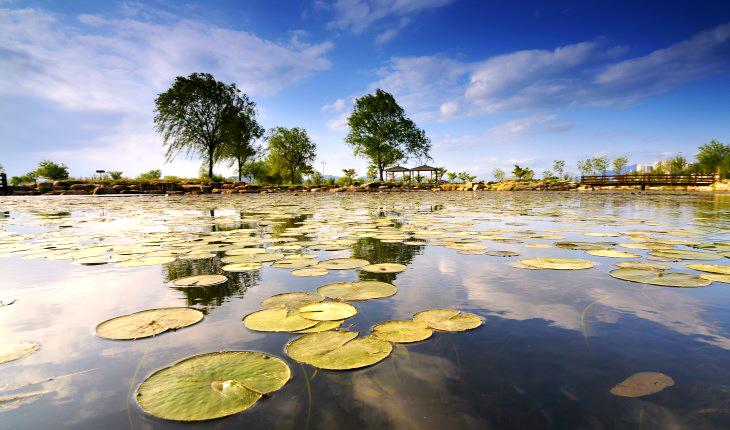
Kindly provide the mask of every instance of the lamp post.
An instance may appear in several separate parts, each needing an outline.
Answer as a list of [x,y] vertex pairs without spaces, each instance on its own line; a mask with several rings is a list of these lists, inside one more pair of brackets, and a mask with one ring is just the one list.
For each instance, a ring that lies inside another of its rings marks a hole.
[[103,179],[103,174],[106,173],[105,170],[96,170],[96,173],[99,174],[99,178],[100,180]]

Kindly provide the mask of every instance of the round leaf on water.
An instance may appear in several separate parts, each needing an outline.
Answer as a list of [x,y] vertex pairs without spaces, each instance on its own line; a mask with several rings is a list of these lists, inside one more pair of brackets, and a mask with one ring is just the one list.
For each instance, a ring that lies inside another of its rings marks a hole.
[[374,326],[372,330],[375,335],[390,342],[401,343],[406,343],[420,341],[429,338],[434,332],[424,324],[410,320],[394,320],[380,323]]
[[365,266],[370,264],[367,260],[352,258],[335,258],[333,259],[325,260],[319,263],[317,267],[330,270],[340,270],[353,269]]
[[241,272],[257,270],[262,268],[262,264],[253,262],[255,263],[243,263],[229,264],[221,267],[221,270],[231,272]]
[[222,262],[227,264],[256,263],[269,262],[279,260],[283,258],[285,254],[277,253],[258,253],[260,254],[241,255],[231,256],[225,257],[221,259]]
[[291,309],[297,309],[305,305],[316,303],[323,301],[325,297],[317,293],[303,292],[291,292],[289,293],[283,293],[272,296],[262,301],[261,305],[265,308],[285,307]]
[[712,281],[713,282],[726,283],[730,283],[730,275],[724,274],[704,273],[699,275],[700,278]]
[[543,270],[543,268],[530,266],[524,264],[519,261],[513,261],[505,264],[515,268],[525,269],[534,270]]
[[290,342],[286,347],[287,354],[293,359],[320,368],[332,370],[342,370],[359,368],[375,364],[388,356],[392,350],[392,345],[388,342],[372,335],[356,339],[358,332],[341,331],[327,331],[304,335]]
[[346,303],[336,302],[321,302],[304,306],[299,309],[301,316],[308,319],[318,321],[329,321],[345,319],[357,314],[357,309],[353,306]]
[[525,265],[541,269],[568,270],[575,270],[586,269],[594,267],[594,263],[586,260],[566,258],[538,258],[534,259],[526,259],[519,261]]
[[518,252],[510,251],[488,251],[484,254],[499,257],[509,257],[518,256],[519,254]]
[[723,274],[727,275],[730,274],[730,265],[708,264],[687,264],[686,267],[691,269],[710,273]]
[[393,285],[388,283],[377,281],[357,281],[353,282],[345,282],[329,284],[322,286],[317,289],[318,293],[330,298],[345,301],[355,301],[377,299],[391,296],[395,294],[398,289]]
[[237,249],[226,251],[224,255],[228,256],[253,255],[266,253],[266,250],[262,248],[243,248],[241,249]]
[[293,333],[299,334],[312,333],[316,333],[325,331],[333,329],[339,327],[345,320],[334,320],[332,321],[319,321],[316,325],[309,328],[292,332]]
[[21,342],[19,343],[0,344],[0,363],[4,363],[18,359],[31,354],[40,348],[40,344],[36,342]]
[[278,268],[289,269],[297,269],[309,267],[317,265],[319,262],[307,259],[283,259],[273,263],[272,267]]
[[96,327],[96,334],[103,338],[119,340],[130,340],[153,336],[167,331],[192,325],[203,319],[204,313],[194,309],[181,307],[172,307],[146,310],[113,318],[103,322]]
[[416,313],[413,318],[413,321],[423,324],[433,329],[444,331],[463,331],[479,327],[482,323],[481,319],[476,315],[469,313],[464,313],[456,310],[444,309],[433,309]]
[[279,332],[286,332],[302,330],[315,326],[318,322],[313,320],[304,318],[296,311],[291,311],[283,306],[254,312],[248,315],[243,320],[244,326],[252,330],[258,331]]
[[128,267],[149,266],[153,265],[166,264],[175,261],[176,257],[142,257],[144,258],[128,260],[117,263],[116,265],[120,267]]
[[717,260],[725,258],[721,255],[709,252],[690,250],[667,249],[669,250],[654,250],[649,252],[650,255],[662,258],[692,260]]
[[228,278],[222,275],[199,275],[195,276],[192,276],[175,279],[172,283],[177,286],[186,287],[198,286],[205,287],[218,285],[227,282]]
[[644,262],[626,261],[624,262],[616,262],[615,265],[619,267],[626,268],[644,269],[663,270],[668,270],[672,268],[671,266],[662,264],[649,262]]
[[306,277],[322,276],[328,274],[329,270],[317,267],[307,268],[294,270],[289,273],[295,276]]
[[190,260],[207,259],[216,257],[216,254],[203,252],[198,252],[200,253],[191,253],[182,255],[178,257],[181,260]]
[[394,273],[403,271],[406,269],[405,265],[394,263],[381,263],[379,264],[373,264],[362,267],[360,270],[368,272],[377,273]]
[[656,372],[640,372],[632,375],[616,385],[610,390],[611,394],[622,397],[639,397],[649,395],[660,391],[675,384],[674,380],[670,377],[662,373]]
[[602,242],[556,242],[555,245],[560,248],[588,251],[589,250],[606,249],[610,249],[614,247],[616,243]]
[[585,252],[591,255],[604,257],[615,258],[639,258],[642,257],[638,254],[629,252],[617,250],[590,250]]
[[145,380],[136,390],[136,400],[145,412],[163,419],[182,421],[196,421],[213,419],[235,414],[251,407],[263,395],[280,389],[290,378],[291,372],[288,366],[278,358],[257,352],[241,351],[226,351],[193,356],[154,373]]
[[676,272],[660,271],[648,269],[624,268],[620,268],[609,272],[610,276],[619,279],[633,282],[670,287],[700,287],[710,285],[711,281],[690,273]]

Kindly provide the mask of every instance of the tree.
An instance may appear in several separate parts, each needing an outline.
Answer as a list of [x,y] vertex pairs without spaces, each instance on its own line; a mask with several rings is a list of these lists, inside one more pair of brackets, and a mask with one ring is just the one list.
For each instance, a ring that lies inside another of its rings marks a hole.
[[212,75],[205,73],[194,73],[187,77],[178,76],[173,84],[166,92],[159,94],[155,101],[156,106],[154,120],[156,131],[162,135],[163,145],[167,147],[166,161],[171,161],[178,152],[185,152],[187,156],[202,155],[208,163],[208,176],[213,177],[213,164],[219,157],[218,151],[223,142],[228,125],[234,122],[235,118],[243,112],[250,110],[253,103],[232,84],[228,85],[215,80]]
[[282,169],[288,173],[291,183],[294,184],[298,176],[304,173],[313,170],[311,164],[316,157],[316,144],[311,141],[306,130],[297,127],[290,129],[282,127],[276,127],[269,130],[268,143],[268,156],[272,165],[276,169]]
[[256,120],[256,111],[254,102],[251,102],[246,106],[233,117],[230,122],[226,123],[224,129],[222,146],[218,154],[218,160],[226,159],[230,161],[229,167],[237,166],[238,180],[241,181],[243,166],[248,162],[256,158],[261,153],[261,148],[254,144],[254,142],[264,136],[265,130],[260,126]]
[[723,164],[727,164],[726,160],[730,159],[730,145],[725,145],[714,139],[708,143],[700,146],[698,155],[696,157],[700,168],[703,172],[719,174],[722,174],[722,170]]
[[54,162],[47,160],[42,160],[35,171],[35,177],[44,178],[50,180],[61,180],[69,178],[68,167],[64,164],[58,164]]
[[470,182],[474,180],[478,176],[474,175],[470,175],[468,172],[465,171],[458,173],[457,177],[464,182]]
[[342,171],[345,176],[345,182],[347,185],[351,185],[356,175],[357,174],[355,169],[342,169]]
[[492,170],[492,174],[496,181],[501,182],[505,177],[505,172],[500,168],[495,168]]
[[449,182],[454,182],[457,176],[457,173],[453,172],[448,172],[447,175]]
[[553,170],[558,179],[563,178],[564,176],[565,161],[563,160],[554,160],[553,163]]
[[138,179],[147,180],[159,180],[161,177],[161,170],[159,169],[154,169],[147,172],[141,173],[138,177]]
[[106,173],[110,176],[110,178],[113,180],[118,180],[122,178],[123,174],[123,172],[121,171],[110,171]]
[[527,180],[532,179],[534,175],[534,171],[528,167],[522,168],[519,166],[515,164],[512,173],[515,177],[519,179],[523,179]]
[[431,148],[430,140],[423,130],[418,128],[413,121],[406,117],[404,111],[396,102],[392,95],[378,88],[374,94],[369,94],[356,100],[353,111],[348,119],[350,130],[345,140],[353,150],[354,155],[367,159],[377,168],[380,180],[383,181],[383,172],[386,167],[396,164],[411,157],[431,159],[428,154]]
[[377,174],[378,174],[376,166],[369,164],[367,168],[366,175],[367,178],[373,180],[377,178]]
[[4,167],[1,163],[0,165],[0,173],[4,173],[5,171]]
[[620,157],[613,160],[612,165],[613,169],[616,174],[621,175],[621,173],[623,169],[628,163],[628,159],[625,157]]
[[445,174],[446,176],[447,170],[445,167],[437,167],[435,173],[435,178],[437,183],[442,179]]
[[31,171],[24,175],[20,176],[13,176],[9,182],[13,185],[18,185],[26,183],[32,183],[36,181],[36,173],[35,171]]
[[542,174],[542,176],[543,180],[554,179],[556,178],[553,172],[549,170],[544,170]]
[[686,159],[680,155],[679,155],[670,160],[670,174],[682,174],[688,166]]
[[588,158],[590,159],[583,160],[579,160],[577,163],[577,167],[583,176],[587,176],[594,171],[592,159]]
[[607,171],[609,167],[609,162],[608,157],[604,155],[605,156],[598,157],[594,157],[592,160],[592,164],[594,169],[598,172],[605,176]]

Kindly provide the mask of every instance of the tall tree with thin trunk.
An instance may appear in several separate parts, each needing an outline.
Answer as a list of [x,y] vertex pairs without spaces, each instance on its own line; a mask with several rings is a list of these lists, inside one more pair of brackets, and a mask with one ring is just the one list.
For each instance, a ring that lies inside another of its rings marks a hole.
[[431,147],[430,139],[426,136],[423,130],[418,128],[413,121],[406,117],[403,109],[398,104],[390,93],[377,89],[375,93],[366,95],[356,100],[353,111],[348,119],[350,130],[345,140],[353,150],[354,155],[367,159],[377,170],[382,182],[384,169],[410,158],[423,159],[430,159],[429,154]]
[[237,166],[238,180],[241,181],[245,164],[255,159],[261,153],[261,148],[254,142],[264,136],[265,130],[260,126],[256,120],[256,113],[255,106],[252,102],[246,110],[239,112],[225,127],[223,138],[223,143],[218,158],[222,160],[224,159],[229,161],[229,167]]
[[241,94],[234,84],[228,85],[215,80],[213,76],[207,73],[194,73],[187,77],[178,76],[168,90],[158,96],[155,101],[156,106],[154,120],[156,131],[162,135],[164,145],[167,149],[166,157],[169,162],[180,152],[185,152],[187,156],[201,156],[208,164],[208,177],[213,177],[213,166],[215,161],[219,159],[218,151],[222,145],[226,126],[241,112],[245,112],[252,103],[245,94]]
[[282,127],[271,128],[269,132],[267,149],[270,162],[275,169],[280,169],[286,172],[289,176],[291,183],[294,184],[299,176],[312,170],[312,163],[316,157],[316,144],[311,141],[305,129],[294,127],[296,128],[289,129]]
[[616,174],[621,175],[621,173],[623,169],[628,163],[628,159],[625,157],[618,157],[612,161],[612,165],[613,169]]

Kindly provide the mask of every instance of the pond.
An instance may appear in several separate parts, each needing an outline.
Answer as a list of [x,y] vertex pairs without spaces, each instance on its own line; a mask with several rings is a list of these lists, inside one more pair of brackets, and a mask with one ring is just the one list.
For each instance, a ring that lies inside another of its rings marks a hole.
[[[540,192],[421,192],[415,193],[309,194],[167,197],[0,197],[0,346],[20,343],[28,348],[23,356],[0,364],[0,428],[136,429],[157,428],[337,429],[342,428],[417,429],[728,428],[730,417],[730,261],[730,196],[717,194],[659,194]],[[152,392],[140,386],[151,375],[188,357],[220,351],[256,351],[284,362],[282,382],[269,392],[212,375],[187,402],[191,414],[216,395],[235,403],[241,391],[254,396],[250,407],[227,417],[190,423],[160,418],[139,404],[186,388],[176,385]],[[307,334],[289,332],[319,324],[301,316],[343,311],[327,336],[353,332],[378,344],[365,352],[353,351],[356,369],[328,370],[331,361],[305,357],[321,346],[319,339],[298,353],[286,345]],[[122,341],[103,337],[99,323],[146,309],[192,307],[192,320],[154,336]],[[269,297],[288,292],[316,293],[321,285],[373,280],[360,289],[348,284],[318,290],[329,297],[322,303],[349,303],[357,313],[350,317],[350,307],[307,312],[292,304],[283,314],[300,318],[286,331],[259,331],[266,323],[281,328],[281,319],[250,318],[244,327],[243,318],[264,308]],[[449,308],[468,325],[449,332],[436,322],[416,322],[425,339],[407,343],[391,342],[371,334],[374,325],[388,320],[411,320],[419,311]],[[172,281],[195,275],[223,275],[222,284],[179,286]],[[352,300],[352,291],[374,293],[370,300]],[[366,264],[395,263],[367,270]]]

